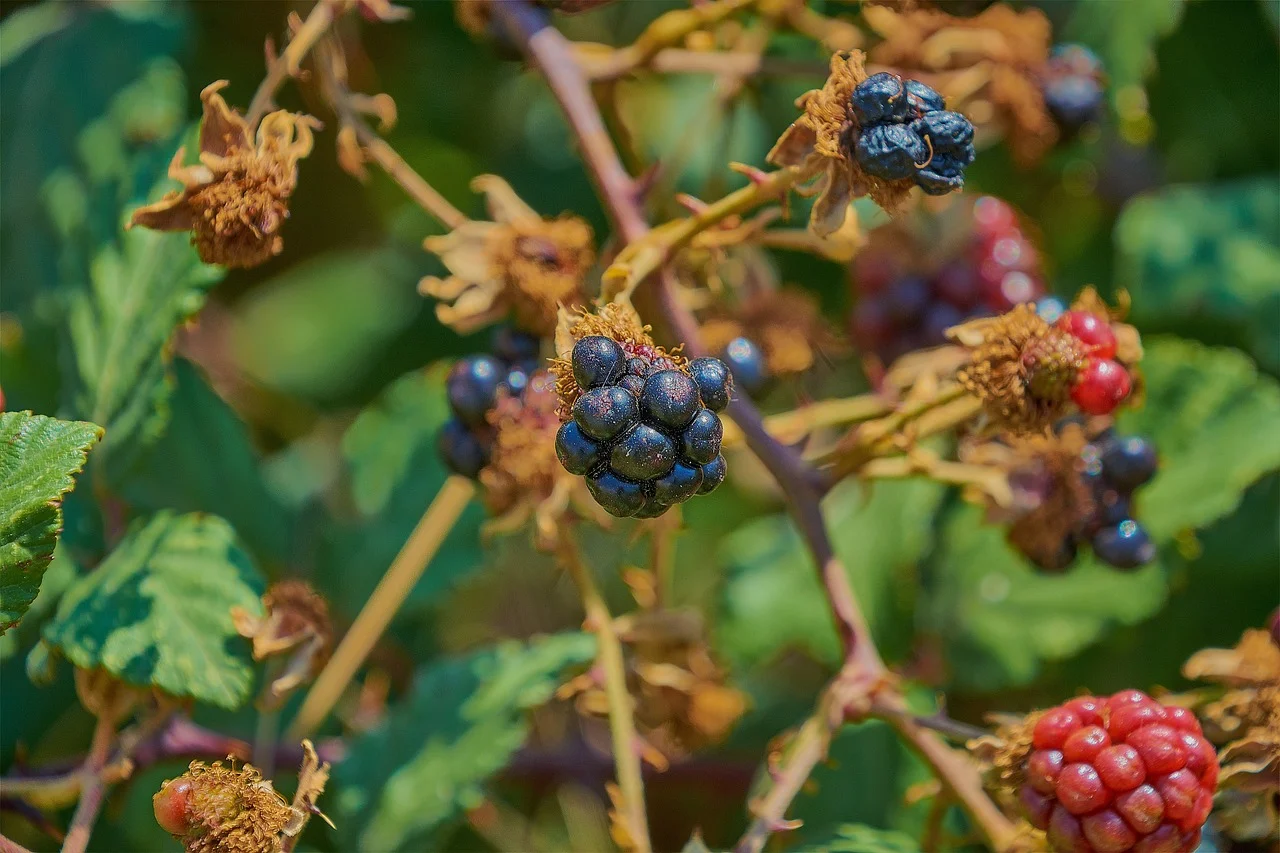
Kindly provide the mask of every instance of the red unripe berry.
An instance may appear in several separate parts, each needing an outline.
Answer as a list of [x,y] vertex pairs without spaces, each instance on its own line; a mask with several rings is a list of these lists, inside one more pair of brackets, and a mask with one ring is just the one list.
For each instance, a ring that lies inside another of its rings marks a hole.
[[1115,356],[1117,345],[1116,338],[1109,322],[1105,319],[1093,313],[1073,310],[1063,313],[1057,322],[1059,328],[1078,339],[1095,358],[1110,359]]
[[174,836],[183,836],[191,829],[191,821],[188,810],[190,805],[191,781],[180,777],[166,784],[153,798],[153,807],[156,820],[162,829]]
[[1118,812],[1123,815],[1127,823],[1136,830],[1144,834],[1154,832],[1162,823],[1164,816],[1164,802],[1154,787],[1145,784],[1116,797],[1115,807]]
[[1033,730],[1033,744],[1038,749],[1058,749],[1062,747],[1068,737],[1082,726],[1079,717],[1073,712],[1065,708],[1059,707],[1046,712],[1036,723]]
[[1058,750],[1048,749],[1034,751],[1027,761],[1026,778],[1029,786],[1039,793],[1046,794],[1052,794],[1055,789],[1058,777],[1066,763],[1062,752]]
[[1112,709],[1108,729],[1114,738],[1122,740],[1134,731],[1141,727],[1163,721],[1163,717],[1159,708],[1152,704],[1126,704]]
[[1137,840],[1137,836],[1120,815],[1111,809],[1104,809],[1081,819],[1081,825],[1085,836],[1097,853],[1125,853]]
[[1109,747],[1103,750],[1093,759],[1093,763],[1104,783],[1111,791],[1120,792],[1130,790],[1142,784],[1146,777],[1146,770],[1137,751],[1131,746],[1123,744]]
[[1067,810],[1076,815],[1085,815],[1106,805],[1110,798],[1110,794],[1095,768],[1087,763],[1068,764],[1059,776],[1055,789],[1055,794],[1058,800]]
[[1202,729],[1194,713],[1185,707],[1165,707],[1164,712],[1165,722],[1178,729],[1200,735]]
[[1166,817],[1176,821],[1181,821],[1189,817],[1193,810],[1201,789],[1199,781],[1190,771],[1183,769],[1168,774],[1156,780],[1155,787],[1163,800]]
[[1126,743],[1134,747],[1140,755],[1149,774],[1158,775],[1181,769],[1186,765],[1187,755],[1176,730],[1164,725],[1148,725],[1127,736]]
[[1103,700],[1092,696],[1081,696],[1067,701],[1063,706],[1076,713],[1085,726],[1100,725],[1103,720],[1102,711],[1105,704]]
[[1103,415],[1111,413],[1128,395],[1131,389],[1131,380],[1127,371],[1121,364],[1113,360],[1090,358],[1080,372],[1071,390],[1071,397],[1080,410],[1089,415]]
[[1063,748],[1063,756],[1068,763],[1089,762],[1093,760],[1097,754],[1110,745],[1110,737],[1104,729],[1098,726],[1086,726],[1073,733],[1065,742]]
[[1112,712],[1123,705],[1157,705],[1145,692],[1134,689],[1129,689],[1115,693],[1106,700],[1105,707]]

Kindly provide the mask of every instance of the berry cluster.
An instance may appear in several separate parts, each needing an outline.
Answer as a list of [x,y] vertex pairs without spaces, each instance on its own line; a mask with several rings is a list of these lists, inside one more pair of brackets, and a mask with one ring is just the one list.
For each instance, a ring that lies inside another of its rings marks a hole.
[[1132,569],[1150,562],[1155,557],[1155,547],[1142,525],[1134,519],[1133,492],[1155,476],[1158,462],[1155,450],[1150,441],[1138,436],[1119,438],[1108,431],[1086,447],[1083,459],[1085,466],[1083,476],[1092,491],[1094,510],[1086,529],[1094,553],[1103,561],[1117,568]]
[[1109,320],[1094,313],[1076,310],[1070,310],[1061,314],[1054,325],[1073,336],[1089,353],[1070,390],[1071,399],[1082,412],[1091,415],[1109,415],[1130,393],[1131,381],[1128,371],[1121,363],[1115,360],[1117,341]]
[[892,251],[872,249],[859,254],[852,271],[859,298],[852,320],[852,336],[863,350],[876,353],[886,364],[908,351],[945,344],[945,330],[966,320],[1003,313],[1018,304],[1044,296],[1038,250],[1019,226],[1015,210],[998,198],[987,196],[976,199],[966,225],[969,231],[963,250],[932,271],[907,271],[918,258],[899,257]]
[[447,399],[454,417],[443,425],[437,441],[438,451],[447,468],[455,474],[474,479],[489,462],[493,440],[493,431],[486,417],[496,404],[500,390],[517,397],[523,393],[538,365],[540,345],[538,337],[503,327],[494,335],[493,355],[483,354],[466,357],[455,364],[446,380]]
[[855,153],[856,160],[866,173],[889,181],[911,179],[929,195],[942,195],[961,188],[964,182],[964,169],[974,161],[973,126],[962,114],[945,110],[945,100],[928,85],[887,72],[881,72],[869,77],[854,88],[851,98],[851,107],[860,127]]
[[1056,122],[1068,134],[1075,132],[1098,117],[1103,104],[1103,65],[1095,53],[1080,44],[1062,44],[1054,47],[1042,75],[1041,84],[1046,106]]
[[573,403],[570,419],[561,426],[556,437],[556,455],[571,474],[586,475],[589,492],[608,513],[620,517],[654,518],[696,494],[709,493],[720,485],[727,471],[720,449],[723,427],[716,413],[728,406],[733,382],[727,365],[715,358],[699,358],[690,363],[686,374],[675,361],[646,346],[624,346],[606,336],[594,335],[578,339],[569,358],[574,381],[583,392]]
[[1124,853],[1128,851],[1192,851],[1199,842],[1200,831],[1211,810],[1219,772],[1217,756],[1193,714],[1185,708],[1162,705],[1138,690],[1126,690],[1107,698],[1079,697],[1044,713],[1032,727],[1032,751],[1024,764],[1025,778],[1018,797],[1029,822],[1048,833],[1049,842],[1058,853]]

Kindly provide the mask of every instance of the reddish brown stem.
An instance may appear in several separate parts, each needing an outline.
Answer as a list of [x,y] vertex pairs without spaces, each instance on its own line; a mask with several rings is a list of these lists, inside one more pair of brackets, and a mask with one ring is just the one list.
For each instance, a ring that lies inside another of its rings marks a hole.
[[115,735],[114,717],[105,714],[99,718],[94,731],[90,750],[83,766],[84,787],[61,853],[83,853],[86,849],[105,794],[105,784],[101,773],[106,764]]

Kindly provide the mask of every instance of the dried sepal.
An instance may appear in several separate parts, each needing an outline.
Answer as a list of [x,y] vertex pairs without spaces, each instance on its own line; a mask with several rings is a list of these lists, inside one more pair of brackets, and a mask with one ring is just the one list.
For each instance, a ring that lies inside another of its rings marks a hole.
[[266,115],[255,129],[226,104],[219,92],[229,83],[224,80],[208,85],[202,92],[203,114],[198,165],[183,165],[185,150],[180,148],[169,165],[169,177],[182,183],[184,189],[167,194],[162,200],[135,210],[127,227],[141,226],[160,231],[189,231],[202,261],[234,268],[258,266],[281,252],[284,243],[278,232],[289,214],[288,201],[297,184],[297,162],[311,152],[314,130],[320,124],[311,117],[280,110]]
[[241,608],[233,608],[232,617],[238,633],[252,641],[254,660],[261,660],[274,656],[289,655],[284,665],[265,688],[264,697],[267,707],[274,708],[297,687],[314,677],[327,658],[333,643],[333,630],[326,601],[306,582],[299,580],[285,580],[272,585],[263,596],[264,615],[258,618]]
[[982,774],[984,786],[1010,811],[1017,791],[1024,783],[1026,763],[1033,749],[1032,736],[1035,724],[1041,716],[1042,712],[1033,712],[1025,716],[1002,714],[994,717],[992,721],[998,724],[996,730],[991,734],[969,740],[965,746],[972,757],[977,761]]
[[551,220],[541,217],[515,194],[511,187],[494,175],[481,175],[472,182],[472,190],[485,194],[491,221],[467,221],[445,235],[427,237],[423,248],[439,256],[452,274],[448,278],[426,277],[420,282],[419,291],[442,301],[436,309],[440,321],[464,334],[511,315],[518,327],[542,336],[554,331],[559,305],[577,306],[585,302],[584,281],[595,260],[592,228],[582,219],[568,214]]
[[888,181],[866,174],[853,155],[853,147],[860,129],[851,107],[851,96],[855,87],[867,78],[862,51],[854,51],[832,55],[829,76],[822,88],[806,92],[797,99],[796,106],[804,112],[780,137],[768,155],[768,162],[778,166],[797,169],[810,185],[799,190],[803,194],[816,196],[808,226],[817,236],[824,237],[837,232],[845,222],[851,202],[858,197],[869,196],[884,209],[892,213],[901,207],[914,184],[910,179]]
[[1087,353],[1077,339],[1045,321],[1030,304],[1023,304],[1000,316],[975,320],[949,330],[947,335],[969,350],[968,362],[956,373],[959,381],[982,402],[985,413],[996,427],[1017,434],[1044,433],[1065,412],[1075,378],[1085,365]]

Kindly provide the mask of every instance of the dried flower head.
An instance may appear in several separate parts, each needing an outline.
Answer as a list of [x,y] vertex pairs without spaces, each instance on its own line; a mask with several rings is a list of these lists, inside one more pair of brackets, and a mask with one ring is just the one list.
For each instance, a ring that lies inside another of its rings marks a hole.
[[583,309],[560,312],[555,334],[556,357],[551,360],[550,369],[556,381],[556,392],[560,400],[560,420],[568,420],[573,403],[582,392],[574,378],[570,356],[575,342],[584,337],[599,335],[615,340],[629,355],[670,361],[670,368],[687,371],[687,360],[677,351],[668,351],[655,344],[650,334],[651,327],[643,324],[635,310],[627,301],[606,303],[593,313]]
[[[627,652],[628,686],[636,702],[635,719],[645,743],[644,758],[662,769],[667,762],[723,740],[748,706],[745,694],[726,684],[726,674],[712,659],[705,637],[705,627],[698,613],[690,611],[644,610],[616,620],[618,632]],[[595,668],[561,686],[558,698],[573,698],[580,713],[600,717],[608,716],[608,704],[600,672]]]
[[256,617],[240,608],[233,609],[232,614],[238,633],[252,640],[254,660],[285,654],[289,655],[287,663],[267,688],[266,699],[269,707],[275,707],[292,691],[315,675],[328,657],[333,641],[333,630],[326,601],[306,582],[299,580],[285,580],[272,585],[263,596],[264,616]]
[[795,104],[805,113],[788,127],[769,153],[767,161],[778,166],[801,170],[805,180],[817,178],[803,193],[817,196],[811,214],[809,227],[818,236],[830,235],[842,227],[853,198],[868,196],[889,212],[899,209],[915,183],[909,179],[889,181],[866,174],[851,152],[860,128],[851,108],[851,96],[855,87],[867,77],[863,53],[857,50],[834,55],[831,60],[830,75],[822,88],[802,94]]
[[845,351],[844,342],[821,315],[816,299],[810,293],[797,289],[759,291],[749,296],[739,304],[728,309],[719,309],[703,322],[700,329],[703,344],[709,352],[721,352],[735,338],[745,336],[761,347],[771,376],[797,375],[811,369],[820,357],[827,357]]
[[950,109],[963,111],[977,127],[980,136],[1004,135],[1015,158],[1024,163],[1034,163],[1058,140],[1058,130],[1045,104],[1039,77],[1050,56],[1051,24],[1039,9],[1016,10],[1004,4],[994,4],[974,17],[958,17],[936,9],[891,10],[880,6],[863,10],[866,21],[883,39],[870,52],[873,65],[889,67],[932,86],[945,97]]
[[1033,731],[1036,723],[1043,714],[1038,710],[1023,716],[1008,714],[993,715],[993,722],[998,724],[994,733],[969,740],[965,746],[973,758],[977,761],[982,774],[984,786],[1008,813],[1016,813],[1015,796],[1024,783],[1027,760],[1033,750]]
[[436,309],[440,321],[461,332],[469,332],[512,314],[517,327],[539,335],[549,335],[555,328],[559,306],[577,307],[585,302],[584,283],[595,258],[592,229],[583,219],[570,215],[545,220],[519,198],[504,180],[485,174],[472,181],[472,189],[485,194],[491,221],[468,221],[446,235],[428,237],[423,243],[427,251],[439,255],[452,274],[449,278],[425,277],[419,285],[420,292],[443,301]]
[[1082,454],[1088,443],[1084,430],[1079,424],[1069,424],[1047,436],[1035,436],[1016,445],[1008,464],[1009,478],[1014,505],[1005,512],[1014,516],[1007,532],[1009,542],[1036,565],[1049,570],[1063,569],[1072,561],[1075,552],[1067,545],[1075,535],[1081,535],[1096,511],[1093,491],[1085,480]]
[[255,129],[250,127],[243,117],[230,108],[218,92],[229,83],[223,79],[207,86],[201,93],[203,108],[198,165],[184,166],[185,149],[179,149],[169,166],[169,176],[183,184],[183,189],[133,212],[128,228],[137,225],[161,231],[189,231],[202,261],[234,268],[258,266],[280,253],[283,244],[278,232],[289,214],[288,201],[297,183],[297,161],[311,153],[314,129],[320,125],[311,117],[279,110],[264,117]]
[[1185,677],[1216,682],[1228,687],[1223,695],[1197,709],[1205,724],[1205,734],[1216,743],[1224,745],[1220,752],[1221,771],[1214,819],[1224,834],[1250,849],[1280,843],[1280,649],[1266,630],[1248,630],[1234,649],[1205,649],[1192,656],[1183,667]]
[[997,427],[1019,434],[1043,432],[1064,413],[1075,378],[1085,365],[1088,354],[1077,339],[1042,319],[1031,304],[1024,304],[1001,316],[976,320],[950,330],[949,336],[969,349],[969,362],[956,373],[960,382],[982,401],[985,412]]
[[295,819],[294,811],[268,780],[264,780],[256,769],[249,764],[237,769],[219,762],[209,765],[194,760],[182,776],[166,782],[152,799],[156,817],[161,826],[180,840],[188,853],[276,853],[281,850],[281,836]]

